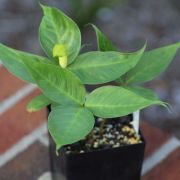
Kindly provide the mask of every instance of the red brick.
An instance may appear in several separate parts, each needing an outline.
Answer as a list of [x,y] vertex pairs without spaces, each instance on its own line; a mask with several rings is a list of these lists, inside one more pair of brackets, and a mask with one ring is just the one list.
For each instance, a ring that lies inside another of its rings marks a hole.
[[142,121],[144,122],[141,122],[141,128],[143,132],[146,142],[145,158],[149,156],[153,153],[165,143],[170,137],[170,135],[169,134],[164,132],[161,130],[151,126],[151,125],[146,122]]
[[19,89],[23,87],[26,83],[20,80],[11,74],[3,67],[1,67],[0,70],[0,101],[4,100],[6,98],[15,92]]
[[156,166],[148,173],[141,179],[144,180],[179,180],[180,178],[180,148],[178,148],[173,152],[163,161]]
[[12,180],[10,179],[17,180],[37,180],[40,175],[45,172],[50,170],[49,154],[48,150],[49,149],[37,142],[36,143],[30,146],[27,150],[20,154],[1,168],[0,171],[0,179],[3,180]]
[[30,99],[40,93],[39,92],[37,89],[36,91],[32,93],[32,94],[25,98],[17,104],[12,108],[5,113],[0,117],[0,154],[1,154],[6,150],[9,148],[19,140],[25,135],[29,133],[39,126],[42,122],[46,121],[47,118],[46,113],[46,109],[44,109],[41,111],[33,113],[28,113],[26,110],[26,106]]

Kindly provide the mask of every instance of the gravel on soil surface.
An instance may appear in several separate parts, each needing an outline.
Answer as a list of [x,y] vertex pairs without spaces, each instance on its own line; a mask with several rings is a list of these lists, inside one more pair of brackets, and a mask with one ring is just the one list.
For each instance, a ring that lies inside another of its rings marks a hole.
[[131,121],[129,117],[119,118],[109,119],[107,120],[99,118],[96,120],[96,124],[94,128],[90,134],[83,140],[79,142],[72,145],[66,146],[66,152],[67,154],[74,153],[83,153],[92,151],[97,150],[115,148],[125,145],[140,143],[142,142],[141,139],[140,135],[136,133],[131,123]]

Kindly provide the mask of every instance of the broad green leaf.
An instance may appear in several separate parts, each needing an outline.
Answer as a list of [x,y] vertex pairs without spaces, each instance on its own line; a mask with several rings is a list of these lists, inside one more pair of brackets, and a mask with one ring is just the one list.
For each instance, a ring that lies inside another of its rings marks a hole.
[[92,26],[94,29],[96,33],[98,48],[99,51],[117,51],[117,49],[115,47],[105,35],[94,25],[92,23]]
[[81,80],[84,84],[100,84],[112,81],[116,79],[128,71],[136,65],[141,57],[144,51],[145,47],[142,48],[142,49],[134,53],[129,53],[109,52],[97,52],[99,51],[93,52],[89,52],[78,56],[74,63],[69,66],[69,69],[77,75]]
[[0,59],[5,67],[13,74],[19,78],[25,81],[32,83],[34,83],[34,81],[33,79],[27,70],[26,65],[25,67],[24,61],[28,60],[35,61],[43,63],[52,63],[49,60],[43,57],[42,57],[28,53],[23,52],[21,51],[15,50],[4,45],[0,43]]
[[75,23],[74,21],[73,21],[62,12],[59,10],[55,8],[46,6],[42,6],[44,14],[40,27],[39,32],[40,39],[41,45],[43,49],[49,57],[53,58],[53,49],[56,44],[63,44],[67,47],[68,53],[68,64],[70,64],[75,59],[79,52],[81,47],[81,36],[80,31],[78,27]]
[[43,64],[35,62],[30,62],[26,61],[26,64],[29,71],[39,87],[40,87],[44,95],[48,98],[57,103],[62,104],[78,104],[82,105],[84,103],[85,99],[86,92],[84,87],[81,82],[74,74],[67,70],[57,66],[45,64]]
[[28,111],[31,112],[37,111],[49,105],[49,103],[50,105],[52,101],[47,98],[47,97],[42,94],[40,95],[39,95],[34,98],[28,103],[27,108]]
[[148,100],[154,101],[158,101],[161,105],[165,105],[165,103],[160,101],[158,98],[157,94],[150,89],[144,88],[145,87],[135,86],[124,86],[126,87],[122,87],[144,98]]
[[106,86],[97,89],[90,94],[87,98],[87,100],[85,104],[86,107],[93,112],[93,114],[99,117],[106,118],[112,118],[117,117],[124,116],[136,111],[144,108],[153,104],[164,105],[161,101],[156,98],[155,97],[150,90],[141,89],[139,90],[135,88],[136,89],[130,89],[122,87],[112,86]]
[[180,43],[175,43],[177,44],[174,44],[160,48],[149,51],[145,53],[144,54],[136,66],[132,69],[126,74],[126,82],[129,84],[139,83],[143,83],[151,80],[155,78],[161,74],[168,66],[172,60],[180,46]]
[[82,139],[93,129],[94,123],[94,118],[92,113],[87,109],[83,107],[72,107],[68,106],[66,107],[59,106],[55,108],[54,108],[52,112],[50,114],[48,120],[48,128],[50,132],[50,133],[54,140],[56,144],[57,149],[58,149],[64,145],[71,144],[76,142]]

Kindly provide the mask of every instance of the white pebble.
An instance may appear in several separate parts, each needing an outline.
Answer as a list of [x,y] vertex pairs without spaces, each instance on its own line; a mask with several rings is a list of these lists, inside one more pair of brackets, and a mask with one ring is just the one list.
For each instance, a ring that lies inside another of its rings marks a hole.
[[114,141],[110,140],[112,141],[108,142],[112,145],[114,144]]
[[98,147],[98,143],[96,141],[93,146],[95,148],[97,148]]
[[112,128],[114,126],[110,124],[107,125],[108,128]]

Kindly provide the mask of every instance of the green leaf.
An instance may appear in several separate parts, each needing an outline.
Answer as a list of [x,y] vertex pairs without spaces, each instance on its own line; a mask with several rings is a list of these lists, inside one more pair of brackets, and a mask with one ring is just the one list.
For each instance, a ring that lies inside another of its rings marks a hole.
[[44,95],[53,101],[58,103],[61,104],[78,104],[82,105],[84,103],[85,99],[86,92],[84,87],[81,82],[74,74],[67,70],[57,66],[45,64],[43,64],[35,62],[30,62],[26,61],[26,64],[29,71],[39,87],[40,87],[43,92]]
[[113,86],[106,86],[97,89],[90,94],[87,98],[87,100],[85,104],[86,107],[93,112],[93,114],[99,117],[106,118],[112,118],[117,117],[124,116],[136,111],[144,108],[153,104],[164,105],[163,103],[156,98],[155,97],[150,90],[134,88],[128,88]]
[[63,106],[63,105],[56,103],[53,102],[51,105],[51,110],[52,110],[58,106]]
[[142,48],[142,49],[136,52],[132,53],[128,53],[110,52],[101,52],[95,51],[97,52],[89,52],[78,56],[74,63],[69,66],[68,68],[78,76],[84,84],[100,84],[112,81],[116,79],[128,71],[136,65],[141,57],[144,51],[145,47]]
[[39,31],[39,33],[41,45],[43,49],[49,57],[53,58],[53,49],[56,44],[63,44],[67,47],[68,53],[68,64],[70,64],[75,59],[79,52],[81,47],[81,36],[80,31],[78,27],[75,23],[74,21],[73,21],[62,12],[55,8],[46,6],[42,6],[43,12],[44,12],[44,16],[41,23]]
[[180,46],[180,43],[175,43],[177,44],[174,44],[160,48],[149,51],[145,53],[144,54],[138,64],[131,70],[126,74],[126,81],[128,84],[143,83],[151,80],[155,78],[161,74],[168,66],[174,57],[176,53]]
[[98,48],[99,51],[117,51],[117,47],[116,49],[115,47],[105,35],[94,25],[92,23],[92,26],[94,29],[96,33]]
[[42,94],[37,96],[28,103],[27,108],[28,112],[32,112],[37,111],[49,105],[49,103],[50,105],[52,101],[47,98],[47,97]]
[[161,102],[163,106],[164,103],[160,101],[159,100],[157,94],[151,90],[143,87],[137,86],[124,86],[126,87],[122,87],[138,95],[139,96],[140,96],[148,100],[154,101],[158,101],[161,105]]
[[55,107],[51,113],[50,114],[48,120],[48,128],[50,132],[50,133],[54,140],[56,144],[57,149],[58,149],[64,145],[71,144],[76,142],[82,139],[93,129],[94,123],[94,118],[92,113],[87,109],[83,107],[66,107],[58,106],[60,107]]
[[27,60],[35,61],[43,63],[50,63],[52,62],[43,57],[42,57],[28,53],[23,52],[21,51],[15,50],[4,45],[0,43],[0,59],[5,67],[13,74],[19,78],[25,81],[32,83],[34,83],[34,81],[33,79],[27,70],[27,69],[24,63]]

